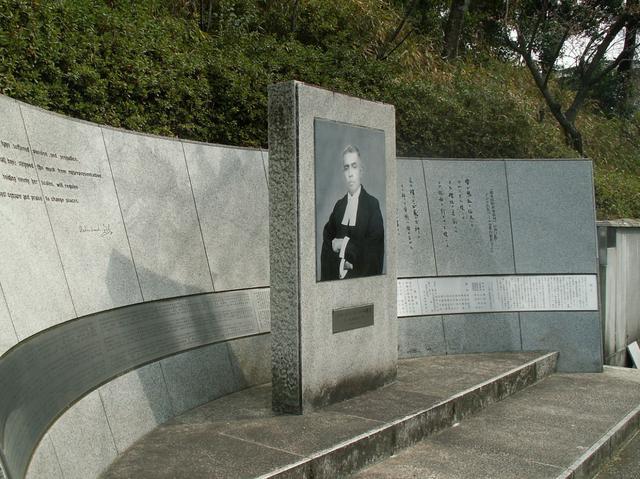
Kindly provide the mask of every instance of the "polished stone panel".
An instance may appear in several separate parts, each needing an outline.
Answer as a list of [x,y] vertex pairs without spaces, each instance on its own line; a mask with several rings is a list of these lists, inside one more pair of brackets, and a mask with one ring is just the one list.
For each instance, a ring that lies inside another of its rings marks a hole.
[[442,320],[442,316],[424,316],[404,318],[398,318],[398,353],[400,358],[408,358],[446,354],[446,348]]
[[174,413],[178,414],[238,389],[237,380],[229,358],[229,354],[226,344],[220,343],[189,351],[163,360],[161,364]]
[[0,96],[0,192],[0,255],[3,259],[0,275],[0,281],[11,316],[19,339],[23,339],[44,329],[76,316],[47,213],[38,176],[29,147],[29,140],[25,131],[19,104],[5,97]]
[[434,249],[423,167],[423,162],[419,160],[399,159],[397,163],[397,171],[398,219],[397,223],[398,247],[398,277],[435,276],[436,272],[434,254]]
[[513,351],[521,350],[520,328],[518,313],[489,313],[485,314],[471,314],[449,315],[444,316],[444,329],[448,354]]
[[23,107],[23,114],[49,216],[76,311],[79,316],[138,302],[142,299],[117,198],[100,127],[49,113],[35,108]]
[[271,334],[261,334],[254,336],[232,340],[226,343],[229,350],[229,358],[236,377],[236,381],[240,388],[271,382]]
[[268,183],[269,169],[269,154],[268,150],[261,150],[262,157],[265,170],[265,176]]
[[263,287],[269,285],[269,248],[268,193],[261,151],[222,147],[184,142],[184,147],[188,168],[209,263],[216,291],[254,287]]
[[150,300],[211,291],[213,286],[207,261],[187,168],[181,143],[173,140],[139,135],[103,128],[104,136],[119,199],[144,299]]
[[94,391],[72,406],[53,426],[50,433],[63,474],[64,479],[85,479],[89,477],[97,477],[116,457],[117,453],[114,442],[98,391]]
[[437,270],[439,275],[506,274],[514,273],[513,252],[504,161],[470,160],[424,160],[424,166],[431,218]]
[[140,437],[175,415],[172,407],[159,363],[153,363],[119,377],[100,388],[100,393],[118,453],[121,453]]
[[41,441],[31,461],[26,477],[28,479],[64,479],[52,441],[48,432]]
[[18,339],[8,310],[4,298],[0,289],[0,357],[9,349],[17,343]]
[[537,350],[560,351],[558,370],[562,372],[602,372],[602,340],[599,312],[520,312],[521,321],[523,350]]
[[533,161],[507,161],[507,171],[509,182],[509,192],[513,226],[516,267],[517,273],[597,273],[595,216],[593,190],[592,165],[590,160],[537,160]]

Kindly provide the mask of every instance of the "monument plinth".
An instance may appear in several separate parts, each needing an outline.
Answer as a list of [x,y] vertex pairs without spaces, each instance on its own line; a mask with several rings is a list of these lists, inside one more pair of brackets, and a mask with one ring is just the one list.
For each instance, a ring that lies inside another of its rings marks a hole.
[[347,398],[390,382],[396,377],[397,347],[396,284],[396,195],[395,116],[393,106],[353,98],[296,82],[286,82],[269,88],[269,173],[273,399],[274,410],[287,413],[299,413]]

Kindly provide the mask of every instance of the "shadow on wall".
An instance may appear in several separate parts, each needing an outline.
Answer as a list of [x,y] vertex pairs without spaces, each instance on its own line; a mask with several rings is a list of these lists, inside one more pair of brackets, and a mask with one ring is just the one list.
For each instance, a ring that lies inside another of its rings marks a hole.
[[[202,294],[199,287],[177,282],[138,265],[138,272],[144,275],[146,281],[162,285],[163,290],[175,292],[176,296],[193,295],[194,301],[182,305],[168,304],[160,300],[147,303],[149,309],[147,314],[153,318],[154,333],[162,337],[162,349],[154,359],[164,358],[136,371],[140,385],[157,424],[161,424],[173,416],[226,394],[254,385],[270,381],[270,334],[263,334],[215,343],[216,339],[224,336],[225,332],[219,312],[214,310],[212,302],[206,300],[208,293]],[[130,267],[130,259],[113,249],[109,262],[108,275],[106,279],[107,287],[117,294],[119,273]],[[145,329],[134,323],[132,317],[131,330],[119,332],[143,347],[150,347],[144,337]],[[158,393],[159,375],[168,394],[170,406],[168,409],[165,395]],[[157,368],[153,374],[149,368]]]

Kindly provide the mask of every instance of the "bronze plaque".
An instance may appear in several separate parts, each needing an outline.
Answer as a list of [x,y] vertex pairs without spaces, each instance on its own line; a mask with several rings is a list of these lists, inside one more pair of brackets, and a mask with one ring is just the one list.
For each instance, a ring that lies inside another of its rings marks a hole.
[[332,311],[332,324],[333,334],[337,333],[365,327],[374,325],[374,305],[372,304],[348,308],[336,309]]

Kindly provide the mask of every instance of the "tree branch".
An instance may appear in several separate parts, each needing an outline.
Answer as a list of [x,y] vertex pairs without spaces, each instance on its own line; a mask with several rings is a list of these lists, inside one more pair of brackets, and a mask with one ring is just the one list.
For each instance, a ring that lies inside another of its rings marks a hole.
[[640,43],[635,43],[637,44],[633,45],[628,49],[624,49],[612,63],[611,63],[604,69],[595,77],[590,81],[590,86],[595,84],[601,80],[619,65],[628,55],[629,51],[633,52],[640,44]]
[[379,59],[384,60],[387,58],[396,50],[402,45],[409,36],[415,32],[415,29],[410,29],[405,35],[394,47],[393,49],[392,49],[381,58]]
[[609,28],[603,39],[596,49],[584,74],[585,83],[589,83],[593,74],[596,70],[599,63],[604,56],[610,45],[617,35],[622,29],[624,27],[628,20],[626,15],[620,15],[612,25]]
[[[385,54],[385,50],[389,47],[388,46],[394,42],[404,27],[405,24],[419,0],[412,0],[403,17],[401,21],[396,28],[393,33],[385,42],[380,49],[377,55],[378,59],[382,59],[387,58],[389,54]],[[392,51],[398,47],[396,46]]]
[[548,66],[548,69],[545,75],[543,83],[546,88],[555,64],[566,41],[568,37],[570,30],[570,26],[567,26],[564,33],[562,38],[558,44],[556,48]]

